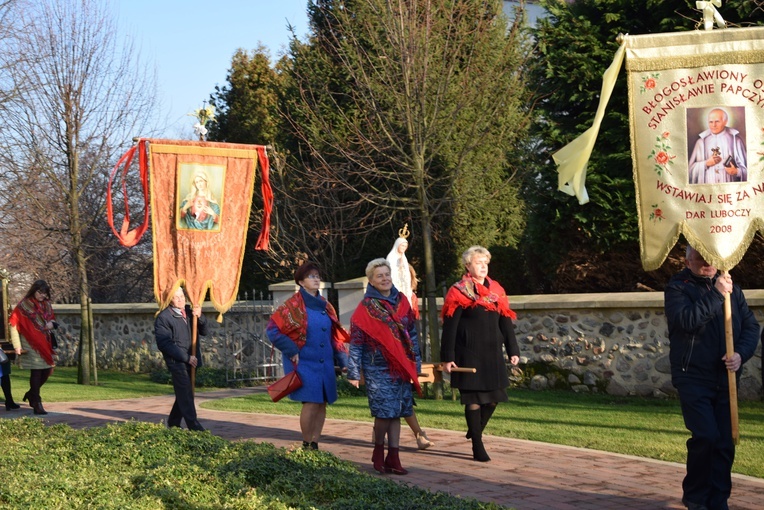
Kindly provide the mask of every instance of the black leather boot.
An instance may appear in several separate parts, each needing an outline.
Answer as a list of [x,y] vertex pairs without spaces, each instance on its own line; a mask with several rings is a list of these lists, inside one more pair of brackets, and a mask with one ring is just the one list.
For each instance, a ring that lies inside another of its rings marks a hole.
[[[481,422],[481,433],[485,428],[496,408],[496,404],[483,404],[480,406]],[[472,435],[469,429],[466,435],[466,439],[471,439]]]
[[484,447],[482,440],[481,411],[480,409],[471,410],[465,407],[465,416],[467,423],[469,432],[472,442],[473,456],[474,460],[481,462],[487,462],[491,460]]
[[12,396],[10,382],[10,377],[8,373],[0,378],[0,384],[2,388],[4,394],[6,411],[16,410],[21,407],[17,404],[16,404]]

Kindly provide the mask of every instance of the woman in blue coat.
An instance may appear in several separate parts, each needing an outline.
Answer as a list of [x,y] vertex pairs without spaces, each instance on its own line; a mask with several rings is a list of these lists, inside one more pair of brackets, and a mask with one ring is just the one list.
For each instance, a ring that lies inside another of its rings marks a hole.
[[304,385],[289,395],[290,399],[303,403],[300,420],[304,448],[318,449],[318,443],[325,421],[327,403],[334,403],[337,398],[336,378],[334,361],[336,357],[341,368],[346,368],[348,333],[340,326],[335,309],[319,293],[321,279],[318,264],[307,261],[296,270],[294,277],[300,289],[274,312],[267,327],[266,333],[273,345],[282,352],[285,374],[296,370]]

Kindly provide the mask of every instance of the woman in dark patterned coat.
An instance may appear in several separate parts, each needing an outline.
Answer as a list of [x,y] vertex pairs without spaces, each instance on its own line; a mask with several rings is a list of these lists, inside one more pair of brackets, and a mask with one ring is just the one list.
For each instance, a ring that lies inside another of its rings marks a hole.
[[304,385],[289,395],[290,400],[302,402],[300,422],[304,448],[317,450],[319,439],[326,419],[326,406],[338,399],[334,361],[336,357],[341,368],[346,367],[348,334],[339,323],[335,309],[319,293],[321,279],[318,265],[313,262],[305,262],[295,272],[294,278],[300,289],[274,312],[265,332],[273,345],[282,352],[285,374],[296,370]]
[[[410,416],[413,412],[412,384],[421,395],[418,377],[421,365],[414,314],[408,301],[394,286],[392,282],[390,265],[384,258],[372,260],[367,266],[366,273],[369,283],[364,297],[351,318],[351,333],[348,381],[356,387],[360,386],[361,370],[365,380],[371,414],[374,418],[375,444],[372,461],[376,471],[404,475],[408,473],[401,465],[399,457],[400,418]],[[389,449],[386,459],[384,453],[384,442],[387,435]]]
[[[481,246],[472,246],[461,257],[467,271],[463,278],[449,289],[442,309],[443,323],[441,342],[441,359],[444,371],[451,374],[451,386],[460,390],[461,403],[465,405],[465,417],[468,429],[467,438],[472,438],[474,459],[481,462],[491,461],[482,443],[482,433],[498,403],[508,401],[506,389],[509,385],[508,373],[502,346],[504,348],[513,366],[519,363],[519,350],[512,321],[517,316],[510,308],[507,296],[502,286],[487,277],[490,252]],[[476,368],[476,373],[455,372],[451,369],[459,367]]]

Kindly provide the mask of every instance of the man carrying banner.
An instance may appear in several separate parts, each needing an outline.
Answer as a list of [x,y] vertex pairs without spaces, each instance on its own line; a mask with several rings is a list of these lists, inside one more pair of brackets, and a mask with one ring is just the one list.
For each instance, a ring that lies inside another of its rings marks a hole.
[[186,303],[186,298],[183,288],[179,287],[172,296],[169,306],[159,313],[155,321],[155,335],[157,346],[162,353],[171,376],[176,399],[171,410],[167,423],[168,427],[179,427],[183,418],[189,430],[201,431],[205,430],[198,420],[194,402],[194,395],[191,378],[192,367],[201,367],[201,355],[192,355],[192,315],[197,317],[198,334],[204,336],[207,332],[207,322],[205,317],[201,312],[201,305],[194,306],[193,310]]
[[[683,502],[690,510],[727,509],[727,501],[731,492],[731,471],[735,450],[732,436],[728,371],[738,372],[743,364],[753,356],[759,339],[759,325],[749,308],[741,289],[733,284],[729,273],[717,274],[717,268],[708,264],[696,250],[688,245],[685,258],[686,268],[671,278],[665,290],[665,310],[669,333],[672,382],[678,392],[685,424],[692,436],[687,442],[686,476],[683,482]],[[731,294],[734,355],[728,359],[726,355],[724,304],[726,294]]]

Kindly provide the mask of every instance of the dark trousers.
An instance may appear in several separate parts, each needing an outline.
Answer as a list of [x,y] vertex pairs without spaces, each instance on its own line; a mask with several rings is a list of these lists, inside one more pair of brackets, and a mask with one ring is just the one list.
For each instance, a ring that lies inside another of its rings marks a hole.
[[675,384],[679,394],[682,411],[686,427],[691,433],[691,438],[687,442],[687,473],[683,483],[683,501],[704,505],[710,510],[727,510],[727,501],[731,492],[731,472],[735,451],[731,428],[731,419],[729,403],[729,390],[725,387],[710,388],[687,382]]
[[172,407],[167,423],[169,427],[180,427],[182,418],[184,420],[189,430],[204,430],[198,421],[194,401],[194,395],[191,383],[191,366],[185,363],[177,362],[171,360],[167,360],[167,366],[171,375],[175,396],[175,401]]
[[4,396],[6,404],[13,404],[14,402],[11,391],[10,372],[10,362],[8,361],[7,366],[4,364],[2,377],[0,379],[0,383]]

